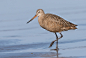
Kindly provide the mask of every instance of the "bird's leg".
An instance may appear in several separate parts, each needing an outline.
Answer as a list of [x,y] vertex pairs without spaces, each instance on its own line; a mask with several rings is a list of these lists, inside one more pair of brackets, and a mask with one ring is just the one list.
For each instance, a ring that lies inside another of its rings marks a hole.
[[63,36],[60,32],[61,37],[58,38],[57,34],[55,32],[56,38],[57,39],[51,42],[51,43],[49,47],[49,48],[53,45],[56,40],[58,45],[58,39],[62,38]]
[[60,32],[61,37],[57,38],[59,39],[63,37],[63,36]]
[[53,45],[55,41],[57,41],[57,39],[51,42],[51,43],[49,47],[49,48]]
[[57,42],[58,44],[58,39],[59,39],[56,33],[55,32],[56,38],[57,39],[51,42],[51,43],[49,47],[49,48],[53,45],[56,40]]
[[57,42],[56,43],[56,49],[58,52],[58,39],[59,39],[56,33],[55,32]]

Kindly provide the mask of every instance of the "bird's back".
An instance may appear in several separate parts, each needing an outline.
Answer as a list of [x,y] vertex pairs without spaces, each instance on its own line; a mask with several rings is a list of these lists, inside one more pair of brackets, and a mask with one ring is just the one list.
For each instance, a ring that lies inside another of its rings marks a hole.
[[66,31],[72,29],[77,29],[76,26],[78,26],[74,24],[65,20],[59,16],[52,14],[45,14],[42,18],[38,18],[41,19],[38,21],[42,21],[38,24],[40,24],[40,26],[47,30],[51,32],[57,32]]

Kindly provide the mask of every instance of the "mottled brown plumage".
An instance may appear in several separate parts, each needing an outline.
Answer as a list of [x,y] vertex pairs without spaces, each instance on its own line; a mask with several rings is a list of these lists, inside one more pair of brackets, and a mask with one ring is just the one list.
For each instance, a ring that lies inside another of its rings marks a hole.
[[78,29],[74,26],[78,26],[74,24],[70,22],[69,22],[58,16],[53,14],[46,14],[42,17],[39,17],[38,20],[41,27],[51,32],[57,32],[66,31],[72,29]]
[[[34,19],[34,18],[38,16],[38,21],[41,27],[51,32],[54,32],[56,36],[57,39],[50,44],[50,48],[54,42],[63,37],[64,36],[60,33],[63,31],[65,31],[73,29],[77,29],[76,26],[78,26],[74,24],[65,20],[59,16],[52,14],[47,13],[46,15],[42,9],[38,9],[36,12],[36,14],[31,20],[26,23],[28,23]],[[56,32],[58,32],[62,35],[60,36],[62,37],[58,38]]]

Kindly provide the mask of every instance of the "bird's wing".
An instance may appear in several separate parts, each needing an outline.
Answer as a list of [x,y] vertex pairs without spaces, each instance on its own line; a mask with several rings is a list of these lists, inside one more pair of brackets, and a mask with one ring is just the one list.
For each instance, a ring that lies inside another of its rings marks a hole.
[[78,26],[74,24],[65,20],[59,16],[53,14],[49,14],[47,15],[46,16],[46,17],[50,17],[49,20],[52,21],[56,22],[58,24],[63,27],[73,27]]

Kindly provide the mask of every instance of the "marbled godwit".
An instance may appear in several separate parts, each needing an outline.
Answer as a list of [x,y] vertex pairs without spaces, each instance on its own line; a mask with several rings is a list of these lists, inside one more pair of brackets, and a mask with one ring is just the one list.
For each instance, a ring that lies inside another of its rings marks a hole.
[[[65,31],[73,29],[73,30],[78,28],[75,27],[78,26],[74,24],[65,20],[59,16],[52,14],[47,13],[46,15],[42,9],[38,9],[36,12],[36,14],[31,20],[26,23],[28,23],[34,19],[34,18],[38,16],[38,21],[41,27],[51,32],[54,32],[56,36],[56,39],[57,40],[52,41],[52,42],[49,47],[51,47],[55,41],[57,41],[58,44],[58,39],[62,38],[64,36],[60,33],[63,31]],[[58,32],[59,32],[61,36],[61,37],[58,38],[57,34],[55,33]]]

